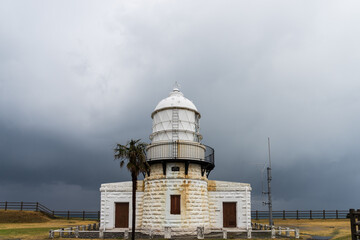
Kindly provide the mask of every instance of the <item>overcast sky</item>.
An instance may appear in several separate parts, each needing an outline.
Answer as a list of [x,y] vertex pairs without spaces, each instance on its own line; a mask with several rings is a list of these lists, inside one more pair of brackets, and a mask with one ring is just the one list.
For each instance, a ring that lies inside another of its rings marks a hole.
[[209,179],[251,183],[253,210],[267,209],[261,203],[266,197],[261,195],[264,177],[263,170],[268,157],[267,138],[271,138],[272,175],[274,210],[290,209],[338,209],[359,208],[360,191],[356,190],[360,182],[360,93],[360,1],[354,1],[182,1],[1,1],[0,3],[0,201],[38,201],[55,210],[99,210],[99,188],[101,183],[130,180],[130,174],[113,159],[113,148],[116,142],[124,144],[132,138],[150,142],[152,121],[150,115],[159,101],[167,96],[177,80],[185,96],[194,102],[201,114],[201,131],[204,143],[215,148],[215,167]]

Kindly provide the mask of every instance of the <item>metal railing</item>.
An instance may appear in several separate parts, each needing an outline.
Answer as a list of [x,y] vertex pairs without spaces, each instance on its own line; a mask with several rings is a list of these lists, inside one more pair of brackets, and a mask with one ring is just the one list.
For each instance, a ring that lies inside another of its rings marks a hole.
[[205,154],[205,161],[211,163],[214,167],[215,165],[215,156],[214,149],[212,147],[205,145],[204,146],[206,147]]
[[45,206],[38,202],[10,202],[4,201],[6,202],[0,202],[0,209],[9,210],[30,211],[36,211],[41,212],[45,214],[50,217],[60,217],[69,219],[72,218],[89,219],[99,220],[100,218],[100,211],[57,211],[51,210]]
[[148,145],[146,150],[147,160],[150,161],[162,160],[175,159],[190,160],[201,161],[209,163],[214,165],[214,149],[204,144],[189,142],[175,141],[173,142],[154,143]]
[[[100,211],[57,211],[51,210],[45,206],[38,202],[10,202],[6,201],[4,202],[0,202],[0,209],[7,210],[34,211],[38,211],[43,213],[51,217],[61,217],[69,219],[72,218],[89,219],[93,219],[100,220]],[[273,211],[273,218],[278,219],[346,219],[349,212],[348,210],[283,210],[281,211]],[[251,218],[255,220],[268,219],[268,211],[264,211],[253,210],[251,213]]]
[[[273,218],[278,219],[345,219],[348,212],[347,210],[290,210],[292,211],[287,210],[284,210],[280,211],[273,211]],[[269,217],[269,212],[267,211],[258,211],[256,210],[251,212],[251,217],[256,220],[263,219],[268,219]]]

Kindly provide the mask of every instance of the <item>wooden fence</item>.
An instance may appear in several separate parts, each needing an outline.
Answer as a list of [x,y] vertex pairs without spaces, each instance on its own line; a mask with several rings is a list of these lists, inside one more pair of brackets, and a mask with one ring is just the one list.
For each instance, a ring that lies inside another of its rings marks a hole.
[[[63,217],[68,219],[72,218],[91,219],[95,219],[100,220],[100,211],[57,211],[51,210],[45,206],[37,202],[0,202],[0,209],[8,210],[23,210],[38,211],[42,212],[51,217]],[[273,218],[276,219],[345,219],[350,211],[346,210],[294,210],[290,211],[286,210],[280,211],[273,211]],[[269,215],[268,211],[260,211],[256,210],[251,212],[251,217],[256,220],[263,219],[268,219]]]
[[356,212],[355,209],[350,209],[348,214],[347,217],[350,218],[351,230],[352,236],[352,240],[359,240],[360,238],[360,209],[356,209],[358,210]]
[[49,216],[50,217],[61,217],[69,219],[72,218],[79,218],[84,220],[87,219],[93,219],[100,220],[100,211],[57,211],[51,210],[45,206],[40,203],[36,202],[0,202],[0,209],[8,210],[33,211],[38,211],[43,213]]

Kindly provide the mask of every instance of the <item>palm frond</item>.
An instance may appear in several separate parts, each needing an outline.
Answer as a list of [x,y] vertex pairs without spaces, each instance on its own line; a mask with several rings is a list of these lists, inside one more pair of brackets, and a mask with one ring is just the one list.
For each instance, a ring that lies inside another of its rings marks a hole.
[[121,162],[120,160],[120,168],[122,168],[125,162],[123,159]]
[[132,139],[128,141],[126,145],[116,144],[115,148],[114,149],[114,157],[116,161],[117,159],[121,160],[120,162],[120,167],[122,167],[126,164],[124,163],[127,162],[126,166],[129,171],[137,176],[141,173],[145,172],[149,169],[149,165],[146,160],[146,148],[147,144],[139,141],[141,141],[141,139],[134,140]]

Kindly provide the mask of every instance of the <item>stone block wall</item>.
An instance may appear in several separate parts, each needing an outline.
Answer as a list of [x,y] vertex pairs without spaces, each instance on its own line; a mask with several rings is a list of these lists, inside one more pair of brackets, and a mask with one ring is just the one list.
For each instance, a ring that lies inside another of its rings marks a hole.
[[250,184],[233,182],[217,181],[210,181],[209,179],[208,184],[209,203],[210,223],[210,227],[213,229],[219,229],[223,228],[223,202],[236,202],[236,207],[237,211],[236,215],[237,219],[237,228],[244,229],[251,228],[251,189]]
[[[129,227],[131,227],[132,219],[132,181],[127,181],[125,182],[121,182],[102,184],[100,189],[101,195],[101,199],[100,208],[101,214],[100,219],[101,227],[102,229],[105,225],[105,229],[111,229],[115,228],[115,202],[129,202]],[[137,186],[136,202],[137,206],[136,211],[136,225],[139,229],[142,225],[143,199],[144,184],[143,181],[138,181]]]
[[[173,235],[196,234],[196,227],[205,227],[205,234],[215,229],[223,229],[223,202],[236,202],[236,206],[237,228],[244,229],[251,228],[251,188],[249,184],[243,183],[207,180],[205,176],[201,176],[199,165],[193,164],[189,165],[188,175],[184,174],[184,163],[168,163],[165,177],[161,164],[153,165],[150,177],[146,177],[144,181],[138,181],[137,198],[137,218],[136,223],[138,229],[145,233],[151,232],[156,235],[163,235],[165,227],[171,227]],[[129,227],[131,227],[132,191],[132,182],[125,182],[102,184],[100,189],[101,193],[101,225],[108,229],[113,229],[115,226],[115,202],[129,202]],[[181,214],[178,215],[170,214],[170,195],[181,195]],[[180,171],[171,171],[172,166],[178,166]]]
[[[209,227],[209,220],[207,182],[206,177],[201,176],[201,170],[199,165],[193,164],[189,165],[188,175],[185,175],[184,163],[167,163],[166,176],[163,173],[162,164],[157,164],[152,166],[152,170],[150,176],[145,179],[144,203],[143,208],[143,229],[146,231],[152,231],[157,234],[162,234],[165,227],[171,227],[173,235],[182,234],[194,234],[199,226]],[[181,202],[181,215],[170,214],[170,195],[181,195],[180,204]],[[171,171],[172,167],[179,167],[179,171]]]

